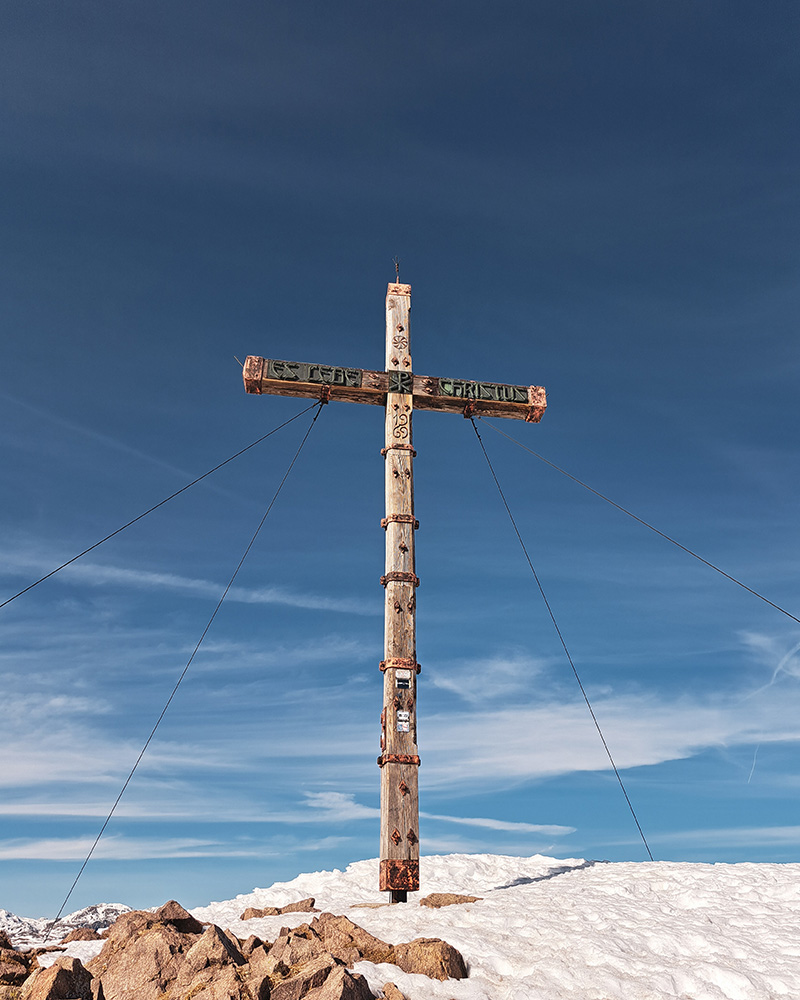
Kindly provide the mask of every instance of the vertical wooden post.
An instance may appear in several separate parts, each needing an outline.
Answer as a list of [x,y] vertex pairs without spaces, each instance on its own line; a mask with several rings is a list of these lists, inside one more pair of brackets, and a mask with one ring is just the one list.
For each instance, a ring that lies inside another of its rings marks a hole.
[[385,625],[384,660],[380,666],[384,674],[381,751],[378,761],[381,771],[380,890],[392,892],[392,902],[405,902],[407,892],[419,890],[418,757],[416,726],[416,692],[418,671],[415,632],[417,578],[415,574],[414,540],[417,523],[414,517],[412,416],[413,400],[413,380],[410,350],[410,285],[389,283],[386,301],[386,370],[389,374],[385,426],[385,489],[386,515],[383,524],[386,534],[386,572],[381,581],[385,588]]

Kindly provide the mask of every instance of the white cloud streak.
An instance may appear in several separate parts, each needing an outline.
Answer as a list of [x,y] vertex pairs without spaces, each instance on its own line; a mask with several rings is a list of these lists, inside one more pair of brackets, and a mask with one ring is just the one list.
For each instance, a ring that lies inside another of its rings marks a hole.
[[[63,584],[70,583],[93,587],[101,587],[109,585],[147,590],[164,590],[218,600],[224,591],[225,581],[216,582],[174,574],[127,568],[77,561],[62,571],[54,578]],[[366,601],[343,598],[336,598],[313,594],[299,594],[278,587],[246,588],[233,586],[228,593],[225,600],[248,604],[280,605],[308,609],[369,616],[380,615],[383,609],[379,600]],[[5,569],[13,568],[33,573],[50,572],[54,563],[13,553],[4,553]]]
[[[100,841],[93,854],[96,860],[129,861],[151,859],[234,858],[261,858],[269,856],[282,856],[288,846],[284,843],[270,842],[225,843],[209,840],[186,838],[133,838],[122,836],[109,836]],[[19,839],[0,841],[0,861],[25,860],[78,861],[86,857],[94,841],[93,837],[65,838]],[[291,844],[291,851],[313,852],[334,847],[346,841],[347,837],[327,837],[301,844]]]
[[726,846],[731,847],[749,847],[754,844],[769,845],[800,845],[800,826],[777,826],[773,827],[764,827],[700,829],[657,834],[650,837],[652,841],[663,843],[687,844],[706,847]]
[[420,818],[488,829],[499,832],[534,833],[549,836],[562,836],[576,832],[574,827],[555,825],[544,825],[507,821],[490,818],[473,818],[434,814],[422,812]]
[[449,668],[441,665],[430,673],[430,681],[435,687],[453,692],[470,704],[484,704],[488,701],[512,697],[530,689],[530,681],[543,673],[549,661],[518,651],[505,656],[497,656],[486,659],[475,659],[465,663],[461,661]]

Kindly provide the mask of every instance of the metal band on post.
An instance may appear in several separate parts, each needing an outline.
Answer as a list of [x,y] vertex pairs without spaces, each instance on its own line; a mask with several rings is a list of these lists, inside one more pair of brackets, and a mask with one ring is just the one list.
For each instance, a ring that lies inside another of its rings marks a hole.
[[386,763],[402,764],[420,766],[420,759],[418,755],[387,753],[383,753],[377,759],[378,766],[383,767]]
[[421,672],[421,665],[412,658],[400,658],[398,657],[380,661],[380,669],[382,673],[389,669],[413,669],[418,676]]
[[406,523],[413,524],[415,530],[419,529],[419,522],[413,515],[403,514],[391,514],[381,519],[381,528],[382,526],[385,530],[390,523]]
[[385,457],[388,452],[395,450],[399,450],[408,451],[415,458],[417,454],[415,450],[412,446],[404,444],[391,444],[381,449],[381,454]]
[[380,577],[381,585],[385,587],[389,582],[396,582],[411,583],[416,587],[420,587],[420,579],[413,573],[397,571],[392,571]]

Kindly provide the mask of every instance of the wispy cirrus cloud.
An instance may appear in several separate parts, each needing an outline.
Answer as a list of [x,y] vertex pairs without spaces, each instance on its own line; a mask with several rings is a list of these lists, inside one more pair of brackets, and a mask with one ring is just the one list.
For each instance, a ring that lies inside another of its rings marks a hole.
[[465,701],[473,704],[512,697],[529,689],[532,679],[543,674],[550,662],[543,658],[533,657],[523,651],[513,651],[505,655],[499,655],[484,659],[474,659],[467,662],[460,661],[451,667],[441,663],[428,675],[434,687],[452,692]]
[[741,642],[755,658],[770,671],[771,675],[765,687],[771,686],[781,677],[800,678],[800,642],[796,641],[796,635],[790,638],[751,631],[744,631],[740,633]]
[[[182,575],[77,561],[52,578],[59,582],[95,587],[113,586],[187,594],[216,600],[222,596],[226,581],[215,582],[199,578],[186,577]],[[371,616],[383,614],[381,600],[367,601],[293,592],[280,587],[248,588],[233,586],[228,593],[225,600],[248,604],[270,604],[340,613]],[[54,569],[54,561],[20,553],[6,552],[3,555],[5,572],[13,571],[15,575],[25,572],[35,575]]]
[[487,829],[499,832],[522,833],[534,833],[546,836],[562,836],[576,832],[576,828],[568,826],[534,824],[502,820],[490,818],[463,817],[422,812],[420,816],[425,819],[475,827]]
[[685,830],[654,834],[649,837],[655,842],[671,844],[693,845],[706,848],[723,846],[730,847],[748,847],[754,844],[769,845],[800,845],[800,826],[764,826],[760,827],[739,827]]
[[[110,835],[100,841],[92,856],[98,860],[126,860],[210,858],[262,858],[266,856],[281,856],[286,849],[286,843],[279,841],[219,841],[196,838],[138,838],[121,835]],[[13,839],[0,841],[0,861],[23,860],[77,861],[86,857],[94,841],[93,837]],[[292,851],[315,852],[339,845],[348,839],[347,837],[328,837],[290,846]]]

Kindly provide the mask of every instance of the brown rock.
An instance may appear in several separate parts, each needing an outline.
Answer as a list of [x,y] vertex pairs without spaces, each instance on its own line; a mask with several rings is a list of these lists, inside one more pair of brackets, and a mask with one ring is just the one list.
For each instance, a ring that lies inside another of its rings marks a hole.
[[289,977],[294,966],[301,966],[329,952],[316,932],[307,924],[303,924],[294,929],[282,928],[278,937],[268,951],[265,966],[267,975],[272,979]]
[[337,966],[320,987],[313,989],[305,995],[304,1000],[375,1000],[365,977],[357,973],[348,972],[343,966]]
[[239,919],[246,920],[270,916],[274,916],[297,912],[319,912],[315,907],[315,900],[313,896],[294,903],[287,904],[282,907],[268,907],[260,908],[248,907],[241,915]]
[[362,958],[377,964],[383,962],[393,962],[394,947],[377,938],[345,917],[323,912],[319,917],[314,918],[310,926],[312,931],[317,934],[328,952],[350,967]]
[[195,934],[202,934],[205,928],[203,924],[195,918],[175,900],[170,900],[155,911],[154,916],[159,922],[173,926],[182,933]]
[[186,987],[180,988],[176,984],[167,995],[171,1000],[252,1000],[251,993],[243,979],[238,967],[231,965],[222,967],[210,966],[200,971],[197,975]]
[[292,903],[285,905],[279,909],[279,914],[286,914],[296,912],[320,912],[315,906],[315,897],[308,897],[308,898]]
[[420,905],[435,908],[457,904],[476,902],[482,899],[482,897],[454,894],[456,893],[433,893],[419,900]]
[[256,936],[255,935],[251,935],[241,944],[240,949],[245,958],[249,958],[257,948],[264,946],[265,942]]
[[7,986],[19,986],[27,977],[31,969],[32,957],[19,952],[12,948],[0,947],[0,985]]
[[270,993],[270,973],[275,974],[274,965],[269,962],[268,955],[268,946],[260,944],[253,948],[249,955],[246,975],[250,991],[254,1000],[268,1000]]
[[65,944],[74,941],[101,940],[100,935],[94,928],[82,927],[71,930],[62,940],[60,944]]
[[462,956],[454,947],[439,939],[418,938],[411,942],[395,946],[393,962],[405,972],[421,974],[440,980],[467,978],[466,966]]
[[384,1000],[407,1000],[406,996],[401,991],[393,982],[388,982],[383,985]]
[[186,954],[174,984],[169,988],[169,996],[177,1000],[189,997],[204,1000],[253,1000],[246,982],[247,972],[245,959],[240,950],[238,939],[215,925],[210,925],[195,942]]
[[323,985],[339,963],[328,954],[323,954],[297,968],[294,974],[272,986],[270,994],[270,1000],[301,1000],[311,991],[318,987]]
[[[198,939],[198,935],[180,932],[174,925],[161,923],[156,914],[142,911],[131,911],[119,917],[112,926],[101,953],[86,964],[93,976],[101,981],[106,1000],[157,1000],[177,976],[185,955]],[[184,920],[180,915],[173,913],[175,919]]]
[[206,968],[227,966],[232,964],[236,966],[245,964],[244,957],[236,944],[231,940],[231,936],[215,925],[210,925],[206,930],[187,952],[181,966],[177,984],[192,979],[197,973]]
[[0,930],[0,949],[6,949],[13,950],[13,946],[8,936],[4,931]]
[[244,921],[246,920],[259,918],[267,916],[273,916],[280,915],[280,910],[275,907],[256,908],[249,907],[241,914],[239,919]]
[[77,958],[62,956],[49,968],[36,970],[26,982],[21,993],[22,1000],[67,1000],[72,997],[78,1000],[92,1000],[92,977]]

